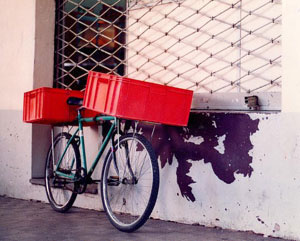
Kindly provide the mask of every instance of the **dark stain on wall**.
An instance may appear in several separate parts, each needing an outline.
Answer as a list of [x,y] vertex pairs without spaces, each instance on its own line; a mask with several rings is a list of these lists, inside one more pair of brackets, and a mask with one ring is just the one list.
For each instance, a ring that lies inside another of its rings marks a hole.
[[[235,174],[240,174],[246,177],[250,177],[253,171],[251,166],[252,158],[248,153],[253,147],[249,137],[258,130],[259,119],[253,120],[246,114],[224,113],[191,113],[189,121],[188,127],[178,127],[163,125],[157,125],[151,140],[151,137],[153,126],[145,124],[139,124],[138,128],[142,128],[143,134],[151,141],[156,153],[160,158],[162,169],[167,164],[172,165],[174,155],[178,161],[178,167],[176,172],[177,176],[177,180],[182,196],[191,201],[195,201],[195,197],[193,194],[191,185],[195,181],[188,174],[192,165],[188,160],[197,161],[201,161],[211,164],[214,174],[222,181],[229,184],[235,181]],[[219,137],[223,138],[224,151],[219,151],[215,148],[219,145]],[[196,143],[188,141],[192,137],[201,138],[202,142]]]

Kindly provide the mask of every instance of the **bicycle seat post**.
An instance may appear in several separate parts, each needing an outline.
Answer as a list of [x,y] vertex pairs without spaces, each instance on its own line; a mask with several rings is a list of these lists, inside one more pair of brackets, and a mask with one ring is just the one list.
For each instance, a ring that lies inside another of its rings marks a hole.
[[53,163],[55,163],[54,160],[54,154],[55,156],[54,149],[54,127],[52,124],[51,129],[51,143],[52,155],[52,159]]

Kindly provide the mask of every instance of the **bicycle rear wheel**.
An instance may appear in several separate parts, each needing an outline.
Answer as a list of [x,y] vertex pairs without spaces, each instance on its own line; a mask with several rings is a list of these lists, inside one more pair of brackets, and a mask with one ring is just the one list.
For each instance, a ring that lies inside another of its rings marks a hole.
[[[51,145],[47,157],[45,169],[45,186],[47,197],[52,208],[56,211],[61,212],[65,212],[71,208],[75,200],[77,195],[76,191],[79,184],[75,182],[71,179],[56,175],[55,171],[59,160],[63,154],[67,145],[67,144],[71,137],[71,135],[67,133],[63,132],[54,138],[53,149]],[[68,175],[76,175],[76,170],[80,170],[81,163],[80,158],[79,149],[76,142],[73,140],[70,144],[66,151],[59,168],[59,171]]]
[[121,137],[115,147],[115,152],[110,151],[106,157],[102,172],[101,193],[103,206],[110,221],[115,227],[121,231],[128,232],[133,232],[144,224],[148,219],[155,205],[157,197],[159,185],[159,170],[156,155],[150,143],[142,135],[130,133]]

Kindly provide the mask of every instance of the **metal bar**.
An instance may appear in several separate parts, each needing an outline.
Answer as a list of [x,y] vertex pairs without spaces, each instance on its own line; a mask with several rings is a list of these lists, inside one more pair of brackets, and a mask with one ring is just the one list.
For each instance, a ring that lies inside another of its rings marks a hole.
[[81,118],[80,121],[83,122],[88,122],[86,123],[97,121],[110,121],[115,119],[115,117],[109,116],[96,116],[98,117],[85,118]]
[[[270,84],[266,80],[273,79],[273,71],[280,73],[281,64],[273,64],[271,69],[266,64],[276,56],[281,56],[281,20],[280,1],[266,0],[252,0],[248,3],[240,0],[229,1],[219,0],[195,1],[170,1],[164,6],[165,1],[155,0],[137,7],[137,2],[127,2],[127,7],[125,0],[107,2],[103,1],[81,1],[69,0],[57,1],[56,36],[56,78],[55,82],[57,86],[68,89],[79,89],[84,90],[87,73],[91,70],[111,73],[122,76],[178,87],[190,89],[199,92],[214,94],[228,91],[241,92],[252,90],[266,91],[266,83],[269,87],[267,91],[280,91],[281,86]],[[247,78],[244,72],[251,74],[252,79]],[[95,120],[88,119],[81,122],[90,122]],[[258,65],[247,64],[252,61]],[[265,70],[262,74],[261,68]]]
[[112,136],[114,130],[116,126],[116,124],[117,123],[113,122],[106,137],[105,138],[97,155],[89,170],[87,175],[90,176],[91,176],[101,157],[104,151],[107,146],[107,145],[109,142],[109,140]]
[[81,150],[82,164],[84,169],[86,170],[87,168],[86,153],[85,148],[85,144],[83,130],[83,123],[82,123],[83,121],[81,117],[81,111],[79,108],[78,113],[78,122],[79,128],[78,126],[79,134],[79,135]]
[[54,165],[55,161],[54,145],[54,126],[51,126],[51,143],[52,157],[52,165]]
[[72,174],[69,175],[59,171],[54,172],[58,175],[58,176],[67,178],[73,180],[74,180],[75,176],[76,175]]
[[62,155],[59,160],[55,171],[56,171],[58,170],[63,159],[65,155],[67,150],[71,143],[73,141],[79,130],[79,127],[72,136],[67,143],[67,146],[66,146]]

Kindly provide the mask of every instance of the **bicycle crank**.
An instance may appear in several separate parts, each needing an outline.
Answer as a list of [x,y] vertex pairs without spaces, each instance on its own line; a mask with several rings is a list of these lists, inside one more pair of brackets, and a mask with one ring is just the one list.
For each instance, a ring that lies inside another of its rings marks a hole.
[[85,192],[88,182],[87,181],[87,173],[86,169],[85,169],[81,167],[81,168],[76,170],[76,182],[75,180],[76,188],[76,193],[81,194]]

